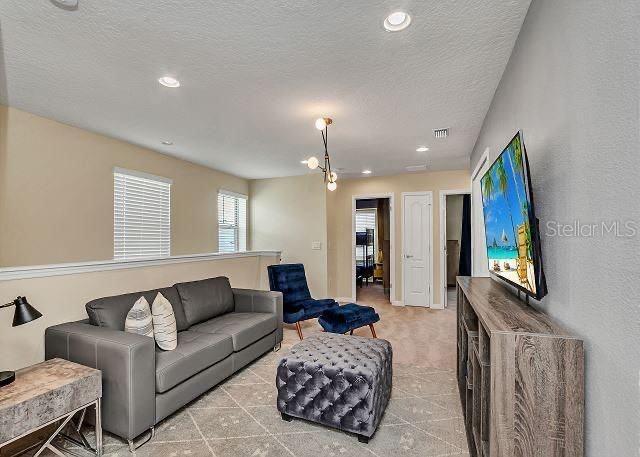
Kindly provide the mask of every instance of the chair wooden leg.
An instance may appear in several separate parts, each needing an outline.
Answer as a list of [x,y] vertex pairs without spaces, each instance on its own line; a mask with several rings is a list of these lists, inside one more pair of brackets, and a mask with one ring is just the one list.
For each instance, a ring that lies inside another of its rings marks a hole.
[[300,322],[296,322],[296,327],[298,335],[300,340],[303,340],[303,336],[301,327]]
[[353,329],[350,331],[350,335],[353,335],[354,330]]
[[370,329],[372,333],[373,338],[377,338],[377,337],[374,326],[373,324],[369,324]]

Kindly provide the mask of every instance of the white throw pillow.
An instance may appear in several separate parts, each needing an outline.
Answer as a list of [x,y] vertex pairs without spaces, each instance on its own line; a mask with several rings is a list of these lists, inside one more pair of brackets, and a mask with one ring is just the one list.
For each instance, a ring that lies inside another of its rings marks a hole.
[[125,322],[125,332],[133,333],[148,336],[152,338],[154,337],[154,331],[151,310],[147,301],[144,296],[141,296],[135,303],[127,314]]
[[153,330],[156,343],[160,349],[167,350],[174,350],[177,346],[177,332],[175,316],[171,303],[160,293],[158,293],[152,305],[153,325]]

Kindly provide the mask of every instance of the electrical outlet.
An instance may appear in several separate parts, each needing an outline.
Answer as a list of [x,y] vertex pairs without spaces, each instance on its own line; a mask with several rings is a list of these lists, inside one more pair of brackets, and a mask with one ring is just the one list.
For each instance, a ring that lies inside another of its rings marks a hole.
[[313,243],[312,241],[312,250],[321,250],[322,248],[322,243],[318,241],[314,241]]

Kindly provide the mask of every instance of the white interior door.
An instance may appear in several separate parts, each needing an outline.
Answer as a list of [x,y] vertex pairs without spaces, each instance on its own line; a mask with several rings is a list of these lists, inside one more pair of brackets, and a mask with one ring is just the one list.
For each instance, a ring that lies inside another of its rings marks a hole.
[[487,277],[489,276],[485,229],[480,181],[490,165],[487,155],[472,175],[473,179],[472,184],[472,276]]
[[430,307],[431,273],[431,263],[430,259],[431,247],[431,194],[424,193],[422,194],[403,194],[403,300],[405,305]]

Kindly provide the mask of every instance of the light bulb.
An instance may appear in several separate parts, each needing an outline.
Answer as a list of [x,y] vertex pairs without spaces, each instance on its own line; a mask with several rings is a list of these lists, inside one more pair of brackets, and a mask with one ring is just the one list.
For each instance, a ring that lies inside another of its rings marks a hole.
[[335,182],[338,178],[338,177],[337,173],[333,172],[331,172],[330,176],[330,180],[331,182]]
[[319,118],[315,121],[315,125],[316,129],[320,130],[324,130],[326,126],[327,125],[325,120],[323,119],[325,118]]
[[318,168],[319,164],[319,162],[317,158],[313,156],[307,160],[307,164],[308,168],[313,169],[311,170]]
[[335,191],[337,187],[337,184],[335,182],[331,181],[327,183],[327,187],[329,191]]

